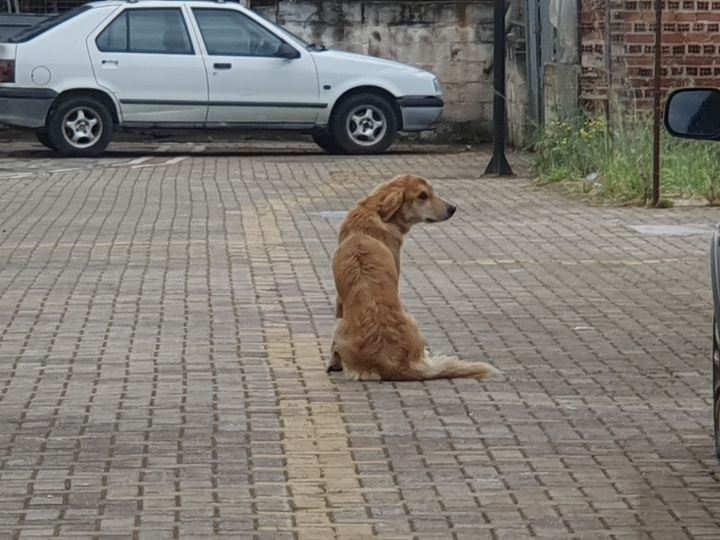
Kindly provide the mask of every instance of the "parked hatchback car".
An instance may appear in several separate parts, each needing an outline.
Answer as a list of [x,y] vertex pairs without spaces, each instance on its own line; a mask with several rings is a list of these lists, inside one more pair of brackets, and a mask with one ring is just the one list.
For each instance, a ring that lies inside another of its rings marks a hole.
[[94,155],[102,153],[110,141],[114,129],[161,128],[218,128],[286,130],[311,133],[316,143],[330,153],[382,153],[395,139],[398,131],[418,131],[430,128],[441,116],[443,106],[441,84],[433,74],[405,64],[347,52],[328,50],[305,41],[240,4],[199,0],[106,0],[93,2],[41,22],[0,43],[0,123],[34,130],[40,143],[63,154]]
[[[691,139],[720,141],[720,90],[713,88],[688,88],[674,91],[667,99],[665,114],[665,124],[668,131],[674,136]],[[712,344],[711,361],[712,369],[713,419],[716,455],[720,460],[720,225],[715,231],[711,241],[710,252],[711,284],[713,301]]]

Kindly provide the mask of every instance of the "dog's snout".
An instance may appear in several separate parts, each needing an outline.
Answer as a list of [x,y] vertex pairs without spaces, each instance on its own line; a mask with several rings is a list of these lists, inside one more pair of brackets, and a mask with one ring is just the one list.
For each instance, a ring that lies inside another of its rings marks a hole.
[[452,217],[455,213],[457,209],[457,207],[453,205],[448,205],[447,210],[448,217]]

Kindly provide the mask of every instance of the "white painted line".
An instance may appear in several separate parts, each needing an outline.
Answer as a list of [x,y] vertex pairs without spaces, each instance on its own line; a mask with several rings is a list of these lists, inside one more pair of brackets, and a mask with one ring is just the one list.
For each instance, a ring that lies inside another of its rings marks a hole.
[[139,164],[152,158],[150,157],[152,156],[146,156],[138,158],[137,158],[130,161],[125,164],[126,165],[134,165]]
[[30,176],[34,176],[37,174],[35,173],[15,173],[7,175],[0,173],[0,178],[4,179],[25,178]]
[[166,161],[150,163],[143,163],[132,165],[131,168],[136,169],[134,168],[157,167],[166,166],[175,164],[184,160],[190,156],[175,156],[177,157],[167,159]]
[[170,165],[173,164],[178,163],[188,158],[190,156],[179,156],[172,158],[162,164],[166,165]]

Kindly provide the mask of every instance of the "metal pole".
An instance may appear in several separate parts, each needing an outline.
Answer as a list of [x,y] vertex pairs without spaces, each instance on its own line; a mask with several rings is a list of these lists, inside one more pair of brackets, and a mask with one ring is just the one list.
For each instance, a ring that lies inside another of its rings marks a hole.
[[661,67],[662,33],[662,0],[655,0],[655,45],[654,68],[654,100],[653,123],[653,160],[652,183],[652,193],[651,204],[654,208],[658,205],[660,197],[660,157],[661,145],[660,147],[661,119],[662,114],[661,107],[661,78],[662,80]]
[[505,0],[495,0],[494,5],[494,56],[493,67],[494,71],[493,86],[494,90],[493,105],[493,124],[494,128],[493,141],[493,155],[485,171],[484,175],[505,176],[512,176],[513,172],[505,156],[505,126],[506,120],[505,97],[505,54],[506,50],[505,29]]
[[610,0],[605,0],[605,63],[607,82],[606,123],[609,129],[611,124],[612,116],[611,110],[612,104],[613,79],[612,72],[612,43],[611,26],[612,22],[611,17],[611,4]]

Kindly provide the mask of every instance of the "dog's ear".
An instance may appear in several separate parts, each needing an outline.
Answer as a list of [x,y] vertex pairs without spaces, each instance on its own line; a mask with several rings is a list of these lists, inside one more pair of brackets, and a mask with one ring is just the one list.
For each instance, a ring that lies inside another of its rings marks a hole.
[[378,211],[380,218],[384,221],[389,221],[400,209],[404,201],[404,194],[403,190],[397,189],[390,189],[382,198],[378,207]]

